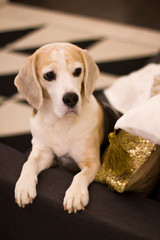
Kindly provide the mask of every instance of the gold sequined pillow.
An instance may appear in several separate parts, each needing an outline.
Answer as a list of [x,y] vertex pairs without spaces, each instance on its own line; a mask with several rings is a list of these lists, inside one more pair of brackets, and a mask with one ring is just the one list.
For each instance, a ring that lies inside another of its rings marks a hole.
[[130,191],[138,193],[143,196],[147,196],[151,191],[155,185],[159,177],[160,171],[160,146],[153,143],[141,137],[136,136],[127,132],[123,130],[118,131],[120,132],[109,133],[109,140],[110,144],[105,152],[102,158],[102,165],[98,173],[97,173],[95,181],[108,185],[110,189],[114,190],[120,193],[126,191]]

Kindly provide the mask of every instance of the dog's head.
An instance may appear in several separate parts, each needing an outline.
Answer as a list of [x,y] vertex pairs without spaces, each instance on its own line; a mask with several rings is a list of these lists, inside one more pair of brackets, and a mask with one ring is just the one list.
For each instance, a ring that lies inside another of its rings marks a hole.
[[91,95],[94,89],[95,83],[99,75],[99,71],[97,66],[86,50],[82,50],[82,49],[72,44],[66,43],[52,43],[44,46],[37,50],[33,55],[29,57],[24,65],[15,79],[15,84],[20,92],[24,97],[34,108],[39,109],[43,106],[44,98],[51,99],[54,113],[59,117],[64,117],[67,113],[72,112],[79,114],[81,110],[81,108],[83,97],[89,101]]

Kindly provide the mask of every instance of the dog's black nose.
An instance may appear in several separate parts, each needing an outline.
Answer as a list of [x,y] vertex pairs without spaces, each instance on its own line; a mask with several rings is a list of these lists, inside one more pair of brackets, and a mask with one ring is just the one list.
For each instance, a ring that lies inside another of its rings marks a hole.
[[69,92],[67,93],[63,96],[63,100],[64,104],[68,106],[69,107],[73,108],[76,104],[77,103],[79,98],[77,94],[73,92]]

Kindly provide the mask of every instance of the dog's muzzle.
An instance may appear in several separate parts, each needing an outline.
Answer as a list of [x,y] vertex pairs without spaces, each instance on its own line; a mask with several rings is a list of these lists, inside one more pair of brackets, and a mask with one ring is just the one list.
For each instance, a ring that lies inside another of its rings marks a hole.
[[66,93],[63,97],[63,101],[65,105],[71,108],[73,108],[77,103],[79,99],[78,95],[76,93],[72,92],[70,92]]

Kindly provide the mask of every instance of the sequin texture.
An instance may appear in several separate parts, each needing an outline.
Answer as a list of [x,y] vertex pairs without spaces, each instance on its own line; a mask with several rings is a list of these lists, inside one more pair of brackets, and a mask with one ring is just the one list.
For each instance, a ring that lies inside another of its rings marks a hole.
[[[130,170],[129,171],[125,171],[122,175],[119,175],[110,169],[106,170],[105,165],[105,161],[103,162],[101,167],[99,171],[96,176],[95,181],[105,184],[107,184],[111,190],[115,190],[120,193],[124,192],[126,187],[130,180],[133,176],[142,166],[149,158],[151,156],[152,152],[156,150],[156,144],[153,143],[141,137],[136,136],[127,132],[123,130],[121,130],[116,136],[116,140],[120,145],[129,157]],[[112,145],[108,146],[112,148]],[[107,154],[107,150],[106,152],[103,154]],[[112,155],[108,157],[112,158]]]

